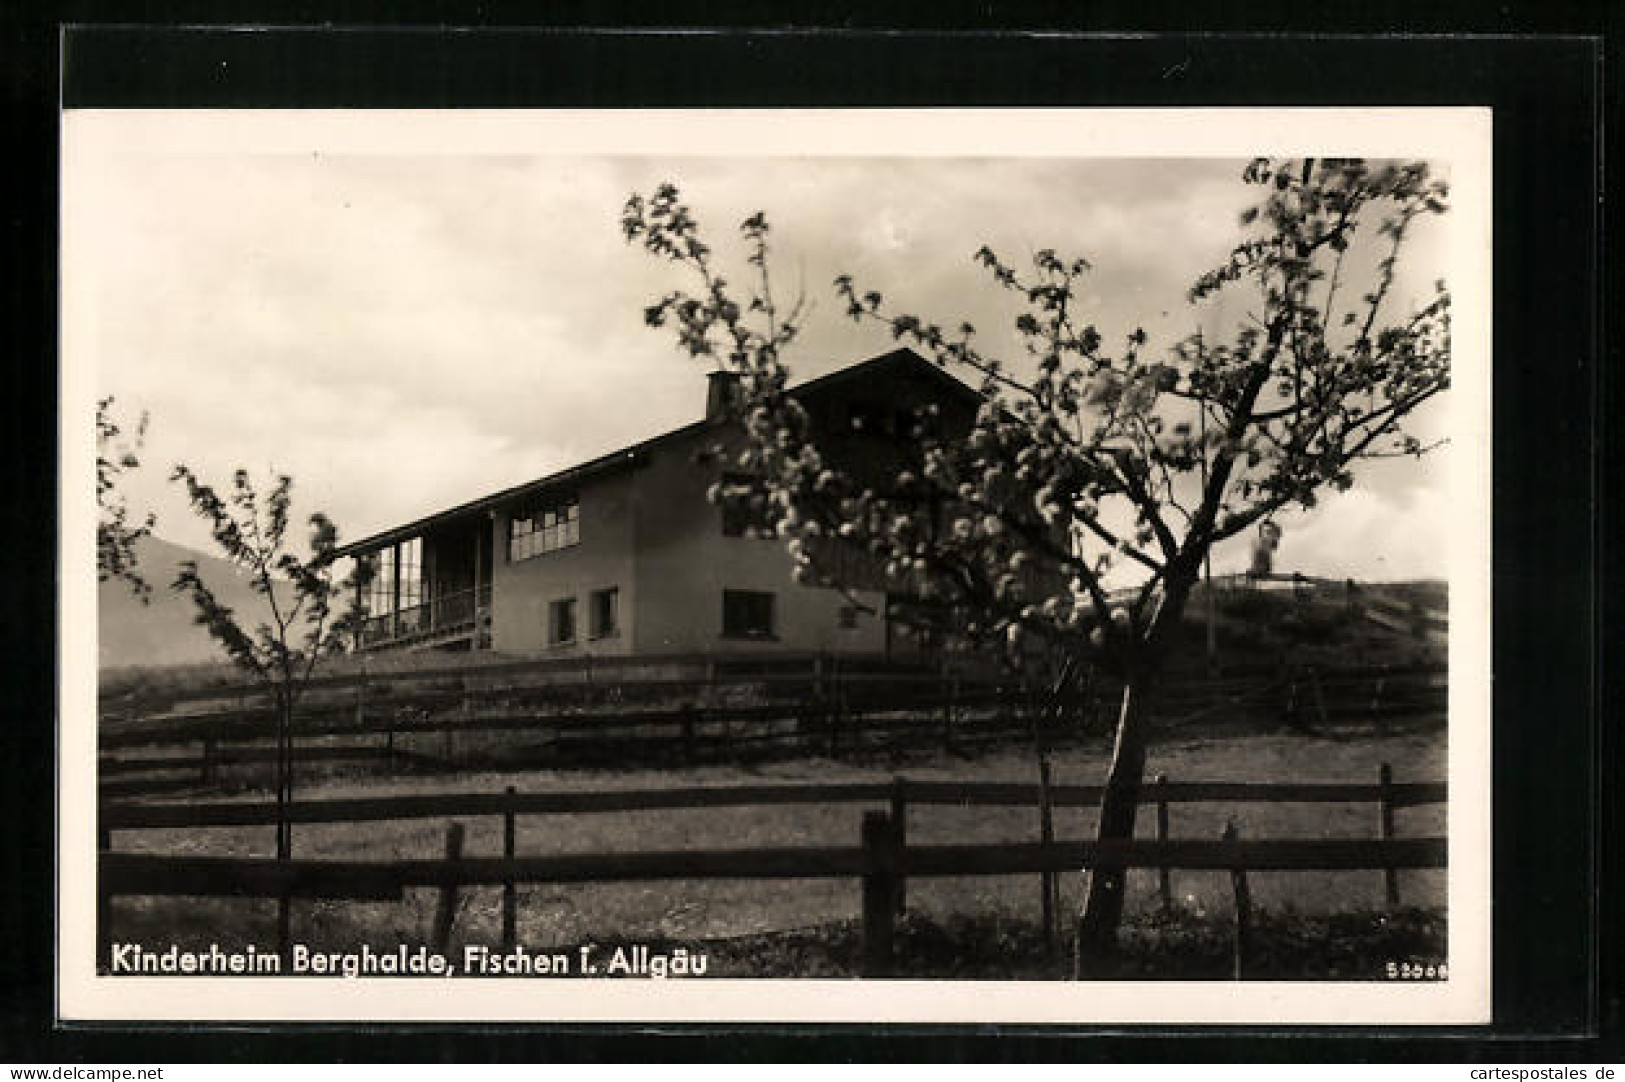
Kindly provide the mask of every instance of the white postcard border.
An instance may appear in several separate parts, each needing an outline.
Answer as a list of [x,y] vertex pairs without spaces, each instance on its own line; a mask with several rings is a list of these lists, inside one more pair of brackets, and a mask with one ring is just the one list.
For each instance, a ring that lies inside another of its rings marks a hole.
[[[236,1021],[728,1022],[1357,1025],[1470,1024],[1490,1021],[1490,685],[1491,117],[1488,108],[1132,109],[420,111],[75,110],[63,113],[60,503],[57,952],[58,1014],[63,1020]],[[94,457],[95,356],[93,296],[75,288],[74,274],[93,246],[78,227],[73,179],[113,152],[207,153],[233,151],[479,154],[519,153],[766,156],[831,156],[1196,157],[1269,155],[1414,156],[1449,162],[1452,180],[1450,282],[1453,296],[1452,477],[1449,677],[1449,981],[1432,983],[863,981],[702,979],[665,981],[497,980],[374,979],[98,976],[95,972],[96,636]]]

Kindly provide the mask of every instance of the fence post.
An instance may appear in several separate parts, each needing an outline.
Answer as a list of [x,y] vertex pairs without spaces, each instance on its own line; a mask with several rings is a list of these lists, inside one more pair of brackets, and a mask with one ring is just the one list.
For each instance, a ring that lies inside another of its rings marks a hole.
[[[435,917],[433,935],[434,951],[443,954],[447,953],[457,908],[458,886],[454,881],[441,886]],[[464,826],[460,823],[452,823],[447,828],[445,847],[445,860],[449,862],[461,861],[464,839]]]
[[[1046,869],[1040,876],[1042,924],[1047,948],[1053,955],[1058,943],[1058,878],[1054,871]],[[1046,858],[1054,841],[1051,764],[1047,754],[1040,758],[1040,839]]]
[[860,976],[871,978],[891,976],[893,966],[894,901],[897,876],[895,845],[896,836],[886,811],[864,812],[861,833],[862,845],[865,856],[865,870],[862,881],[862,945]]
[[[900,855],[905,851],[907,843],[907,812],[906,779],[901,776],[893,776],[890,815],[895,838],[895,850]],[[900,915],[906,911],[906,880],[899,876],[894,887],[894,904],[895,912]]]
[[[1159,773],[1156,777],[1154,787],[1156,798],[1156,837],[1159,843],[1169,841],[1170,831],[1170,819],[1167,795],[1168,779],[1166,773]],[[1172,908],[1171,869],[1164,863],[1159,868],[1159,899],[1164,910]]]
[[[1379,768],[1379,782],[1378,822],[1379,836],[1384,841],[1394,838],[1395,833],[1392,767],[1384,761]],[[1391,866],[1384,868],[1386,902],[1390,907],[1399,905],[1398,870]]]
[[216,741],[214,737],[204,737],[202,745],[202,755],[200,779],[202,784],[211,785],[216,780]]
[[[1250,889],[1245,869],[1239,865],[1232,868],[1230,873],[1234,900],[1234,928],[1232,948],[1232,977],[1236,980],[1242,979],[1250,946],[1251,932],[1251,902]],[[1239,832],[1233,820],[1228,820],[1221,837],[1227,843],[1239,840]]]
[[953,733],[959,686],[959,676],[955,674],[945,681],[946,695],[943,703],[941,740],[944,751],[953,751]]
[[[503,882],[502,942],[504,952],[512,953],[516,947],[517,937],[517,900],[516,883],[510,874]],[[516,816],[514,806],[516,791],[515,786],[506,786],[507,803],[504,813],[504,858],[511,862],[516,858]]]

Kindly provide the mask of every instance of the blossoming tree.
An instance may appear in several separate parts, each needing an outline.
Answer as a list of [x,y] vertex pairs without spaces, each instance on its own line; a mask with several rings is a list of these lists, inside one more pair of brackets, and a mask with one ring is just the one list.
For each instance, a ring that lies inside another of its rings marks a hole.
[[245,470],[235,470],[230,491],[223,497],[185,465],[176,465],[171,478],[185,487],[191,506],[209,525],[212,538],[225,557],[248,576],[249,586],[264,602],[264,619],[248,628],[230,607],[221,602],[201,575],[195,560],[182,561],[171,589],[193,600],[195,619],[224,650],[234,664],[265,689],[272,702],[276,743],[275,771],[278,860],[291,859],[291,825],[288,813],[293,787],[293,732],[297,705],[321,660],[344,651],[365,617],[361,599],[370,576],[370,565],[361,560],[342,582],[335,575],[338,529],[324,513],[310,516],[309,556],[302,558],[289,548],[292,479],[283,474],[262,497]]
[[[882,295],[841,276],[833,284],[848,317],[874,323],[978,387],[984,402],[969,433],[945,433],[926,409],[912,430],[920,465],[881,487],[854,477],[821,452],[805,411],[785,392],[791,375],[787,355],[805,321],[803,304],[782,305],[773,294],[767,219],[759,212],[742,222],[745,284],[731,284],[676,186],[629,198],[620,223],[627,240],[691,273],[692,286],[667,293],[644,311],[648,325],[671,328],[685,353],[712,360],[739,377],[738,414],[747,438],[738,463],[746,479],[721,486],[718,497],[766,506],[804,581],[841,587],[836,545],[861,546],[883,563],[890,583],[924,601],[913,615],[968,639],[1047,645],[1057,656],[1104,667],[1124,681],[1113,754],[1099,811],[1098,838],[1106,841],[1132,838],[1158,674],[1210,549],[1292,507],[1312,508],[1322,492],[1348,490],[1360,460],[1427,452],[1406,421],[1450,385],[1449,294],[1443,281],[1413,310],[1394,312],[1396,271],[1417,219],[1447,211],[1448,187],[1425,163],[1256,159],[1240,178],[1249,197],[1229,254],[1191,286],[1190,302],[1240,292],[1253,309],[1228,339],[1197,335],[1154,351],[1141,329],[1110,350],[1083,310],[1078,287],[1090,264],[1043,249],[1020,269],[984,246],[973,257],[1021,306],[1008,356],[986,348],[969,322],[942,324],[890,309]],[[1124,904],[1124,869],[1102,862],[1091,869],[1076,933],[1080,963],[1113,948]]]

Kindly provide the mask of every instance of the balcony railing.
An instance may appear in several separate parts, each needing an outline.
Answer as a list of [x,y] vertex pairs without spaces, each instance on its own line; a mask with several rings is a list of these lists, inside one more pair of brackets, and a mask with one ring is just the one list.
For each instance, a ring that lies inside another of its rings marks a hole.
[[426,641],[474,631],[481,613],[489,610],[491,602],[491,586],[487,584],[477,588],[443,594],[421,604],[404,608],[397,612],[370,617],[362,627],[361,646],[366,648]]

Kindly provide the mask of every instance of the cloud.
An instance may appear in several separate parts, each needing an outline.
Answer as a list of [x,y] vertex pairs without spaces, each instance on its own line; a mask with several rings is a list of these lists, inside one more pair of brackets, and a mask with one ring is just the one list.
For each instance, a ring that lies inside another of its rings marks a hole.
[[[1274,559],[1275,572],[1364,581],[1389,581],[1417,578],[1448,578],[1451,565],[1451,517],[1439,511],[1449,508],[1449,495],[1443,483],[1442,463],[1434,460],[1418,485],[1393,493],[1358,485],[1345,494],[1329,494],[1311,511],[1288,511],[1274,518],[1283,531]],[[1251,559],[1252,534],[1237,537],[1214,553],[1215,574],[1246,571]]]
[[[75,296],[89,297],[98,390],[153,416],[148,462],[131,496],[161,511],[160,533],[186,543],[204,540],[160,475],[176,460],[223,479],[236,465],[291,471],[310,507],[329,509],[352,538],[541,474],[695,419],[703,405],[703,366],[678,354],[668,336],[643,327],[643,306],[684,282],[677,270],[622,242],[617,217],[627,194],[678,180],[736,275],[746,270],[731,243],[735,224],[759,208],[774,222],[775,291],[809,301],[809,319],[793,363],[808,378],[892,347],[885,331],[845,320],[829,286],[836,274],[851,273],[901,310],[977,327],[991,349],[1007,349],[1016,306],[970,258],[984,242],[1020,266],[1041,246],[1092,261],[1084,296],[1109,345],[1140,324],[1164,342],[1233,315],[1187,308],[1183,290],[1228,249],[1243,199],[1237,161],[896,158],[687,158],[508,154],[124,153],[103,158],[94,174],[71,177],[70,222],[93,240],[66,273]],[[1356,563],[1381,550],[1400,574],[1439,563],[1404,517],[1427,519],[1433,482],[1417,472],[1378,471],[1371,490],[1338,498],[1304,524],[1305,545]],[[1420,252],[1430,283],[1438,244]],[[1283,558],[1299,543],[1290,527]]]

